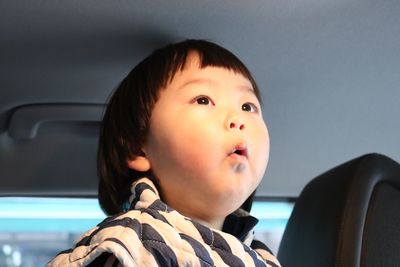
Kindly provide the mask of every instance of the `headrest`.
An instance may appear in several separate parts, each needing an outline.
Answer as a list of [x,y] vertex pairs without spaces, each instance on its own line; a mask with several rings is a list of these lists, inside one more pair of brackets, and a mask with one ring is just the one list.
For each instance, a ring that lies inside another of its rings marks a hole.
[[282,266],[360,266],[360,262],[364,227],[371,197],[377,184],[387,183],[400,190],[400,164],[385,156],[378,154],[367,154],[340,165],[328,171],[313,179],[302,191],[296,203],[282,239],[279,250],[278,257],[281,262]]

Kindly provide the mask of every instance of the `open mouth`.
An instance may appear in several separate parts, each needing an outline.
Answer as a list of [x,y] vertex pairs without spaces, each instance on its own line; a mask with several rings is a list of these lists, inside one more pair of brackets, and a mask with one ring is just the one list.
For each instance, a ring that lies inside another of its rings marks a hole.
[[246,157],[248,157],[248,153],[247,148],[243,145],[240,145],[236,146],[230,154],[230,155],[234,155],[234,154],[248,158]]

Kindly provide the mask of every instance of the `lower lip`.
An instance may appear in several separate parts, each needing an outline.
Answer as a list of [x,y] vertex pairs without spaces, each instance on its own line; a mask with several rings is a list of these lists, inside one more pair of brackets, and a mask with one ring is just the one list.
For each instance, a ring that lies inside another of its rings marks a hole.
[[247,157],[243,155],[235,154],[237,153],[233,153],[228,156],[228,157],[235,160],[247,160]]

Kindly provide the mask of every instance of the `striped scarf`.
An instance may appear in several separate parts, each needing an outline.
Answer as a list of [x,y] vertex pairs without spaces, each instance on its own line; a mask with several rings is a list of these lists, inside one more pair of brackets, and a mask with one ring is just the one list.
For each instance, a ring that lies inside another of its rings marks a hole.
[[[280,266],[277,260],[263,243],[253,240],[253,229],[244,234],[236,228],[236,236],[225,232],[209,228],[186,217],[169,207],[161,201],[157,190],[153,183],[147,178],[142,178],[134,183],[131,189],[132,194],[129,200],[130,206],[128,211],[118,215],[107,218],[96,227],[85,233],[76,244],[75,248],[64,251],[57,255],[47,266],[167,266],[269,266],[273,267]],[[230,225],[243,225],[248,228],[249,223],[243,222],[255,219],[242,211],[240,215],[232,214],[227,217],[224,228],[229,218]]]

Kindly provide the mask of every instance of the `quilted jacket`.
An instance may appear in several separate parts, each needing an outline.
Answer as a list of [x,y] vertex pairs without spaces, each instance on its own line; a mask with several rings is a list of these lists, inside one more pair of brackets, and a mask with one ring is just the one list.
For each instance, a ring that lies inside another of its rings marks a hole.
[[258,220],[241,209],[228,216],[224,224],[223,231],[209,228],[186,217],[169,207],[161,201],[157,190],[153,183],[147,178],[142,178],[134,183],[131,189],[132,193],[129,203],[130,207],[128,211],[106,219],[94,228],[85,233],[76,243],[74,248],[60,253],[46,266],[57,266],[236,266],[280,266],[277,260],[263,243],[253,240],[253,229]]

